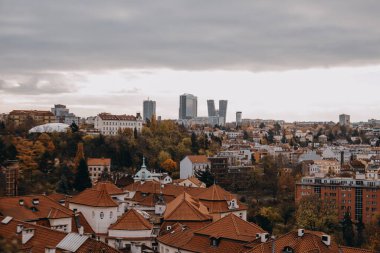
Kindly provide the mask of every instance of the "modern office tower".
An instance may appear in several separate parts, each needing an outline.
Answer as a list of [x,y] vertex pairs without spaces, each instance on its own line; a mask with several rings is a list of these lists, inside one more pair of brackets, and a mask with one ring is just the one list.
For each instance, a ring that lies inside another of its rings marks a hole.
[[69,110],[66,106],[66,105],[59,104],[55,104],[53,108],[51,108],[51,112],[56,116],[57,122],[61,123],[70,124],[74,123],[78,125],[79,125],[80,117],[78,117],[74,114],[69,112]]
[[180,96],[179,118],[180,119],[187,119],[196,118],[197,116],[197,97],[191,94],[184,94]]
[[342,114],[340,115],[339,116],[339,124],[342,126],[349,126],[350,124],[350,115]]
[[214,100],[207,100],[208,112],[208,117],[218,116],[216,114],[215,104]]
[[242,124],[242,112],[241,111],[237,111],[236,114],[236,126],[241,126]]
[[143,101],[143,119],[144,121],[148,120],[146,119],[151,120],[153,115],[155,116],[156,114],[156,101],[153,101],[148,99]]
[[226,100],[219,100],[219,117],[222,117],[223,118],[223,122],[224,124],[222,125],[225,125],[226,121],[227,111],[227,105],[228,101]]

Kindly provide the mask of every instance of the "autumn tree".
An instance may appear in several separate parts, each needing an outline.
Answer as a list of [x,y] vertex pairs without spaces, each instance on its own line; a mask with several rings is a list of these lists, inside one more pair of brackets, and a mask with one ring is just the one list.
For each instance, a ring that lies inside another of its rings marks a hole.
[[81,159],[75,175],[74,184],[74,188],[79,192],[83,191],[84,189],[89,188],[92,186],[91,180],[89,176],[88,167],[86,161],[83,159]]
[[81,142],[77,144],[77,148],[76,155],[74,161],[74,166],[77,167],[78,167],[81,160],[85,159],[84,152],[84,147],[83,142]]
[[332,233],[336,229],[338,222],[338,218],[335,205],[332,203],[323,203],[320,197],[316,194],[303,197],[298,205],[296,213],[296,222],[298,226],[306,229],[319,231],[323,231],[327,233]]
[[176,162],[169,158],[170,159],[167,159],[159,165],[164,169],[164,170],[171,173],[175,171],[177,169],[177,165]]

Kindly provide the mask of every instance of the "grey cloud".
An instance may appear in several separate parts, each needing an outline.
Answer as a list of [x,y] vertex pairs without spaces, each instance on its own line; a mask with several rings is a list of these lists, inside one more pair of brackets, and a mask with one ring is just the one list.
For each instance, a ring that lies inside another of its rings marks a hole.
[[70,1],[57,1],[45,0],[31,3],[27,0],[2,0],[0,4],[0,68],[2,72],[79,70],[94,71],[119,68],[165,68],[194,70],[221,69],[274,70],[317,67],[327,67],[347,65],[352,66],[367,64],[378,64],[380,60],[380,34],[377,27],[380,22],[380,5],[377,0],[304,1],[242,1],[213,0],[209,1],[192,0],[132,1],[102,1],[98,0]]
[[19,76],[6,77],[6,79],[0,79],[0,92],[4,92],[10,94],[34,95],[45,94],[57,94],[73,92],[77,89],[73,84],[69,83],[69,79],[63,75],[55,74],[31,74],[27,76],[23,75]]

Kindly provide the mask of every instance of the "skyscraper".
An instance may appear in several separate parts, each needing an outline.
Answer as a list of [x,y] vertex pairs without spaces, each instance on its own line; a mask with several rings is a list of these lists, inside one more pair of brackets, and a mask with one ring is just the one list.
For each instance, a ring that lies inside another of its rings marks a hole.
[[143,101],[143,119],[144,121],[148,120],[146,119],[151,120],[152,116],[155,115],[156,115],[156,101],[153,101],[148,99]]
[[180,119],[189,119],[197,117],[197,97],[191,94],[184,94],[180,96],[179,118]]
[[222,117],[223,119],[223,126],[226,122],[227,111],[227,107],[228,101],[226,100],[219,100],[219,117]]
[[241,111],[237,111],[236,114],[236,126],[241,126],[242,122],[242,112]]
[[215,104],[214,100],[207,100],[208,112],[208,117],[216,116],[216,113]]

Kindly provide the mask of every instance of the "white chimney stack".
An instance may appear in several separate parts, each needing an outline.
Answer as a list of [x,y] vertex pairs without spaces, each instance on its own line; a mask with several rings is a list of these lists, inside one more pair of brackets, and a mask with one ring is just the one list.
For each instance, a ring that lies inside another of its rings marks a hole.
[[270,236],[269,237],[269,233],[262,233],[261,236],[261,242],[263,243],[267,242]]
[[84,233],[84,227],[82,226],[81,225],[78,229],[80,235],[82,236]]
[[303,236],[305,232],[304,233],[304,229],[298,229],[298,237],[302,237]]
[[24,225],[22,224],[18,224],[16,228],[16,230],[17,234],[21,233],[23,229]]

